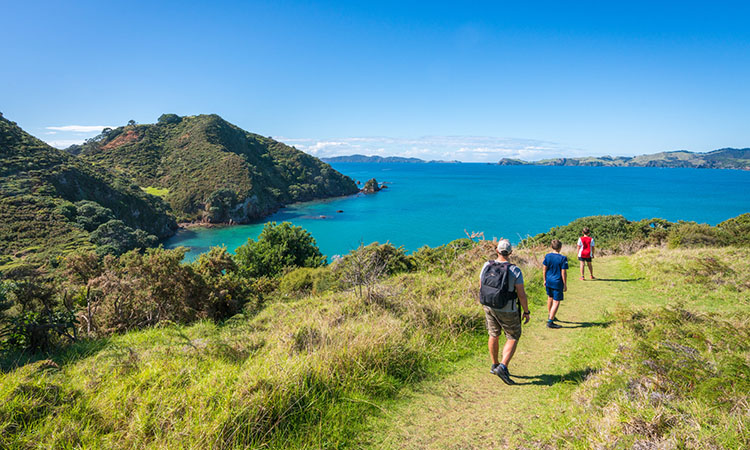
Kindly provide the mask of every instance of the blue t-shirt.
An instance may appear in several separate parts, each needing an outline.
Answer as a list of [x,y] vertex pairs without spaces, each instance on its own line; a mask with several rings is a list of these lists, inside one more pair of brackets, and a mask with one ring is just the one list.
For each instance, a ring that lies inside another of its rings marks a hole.
[[548,253],[545,257],[543,263],[547,267],[546,278],[546,287],[553,289],[563,289],[564,286],[562,278],[562,269],[568,269],[568,262],[567,257],[558,253]]

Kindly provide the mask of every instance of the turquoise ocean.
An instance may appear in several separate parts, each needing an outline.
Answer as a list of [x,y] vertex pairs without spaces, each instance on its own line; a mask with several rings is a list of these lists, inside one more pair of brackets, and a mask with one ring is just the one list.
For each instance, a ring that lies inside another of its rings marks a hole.
[[343,255],[362,243],[385,242],[413,251],[424,245],[437,246],[466,236],[466,232],[483,232],[486,238],[505,237],[514,242],[583,216],[620,214],[631,220],[658,217],[672,221],[685,220],[714,225],[729,218],[750,211],[750,171],[700,169],[522,166],[503,166],[478,163],[437,163],[419,164],[397,163],[332,163],[332,167],[362,183],[373,177],[388,186],[382,192],[368,195],[361,194],[341,198],[291,205],[257,223],[227,227],[184,229],[164,243],[166,247],[187,246],[190,250],[187,258],[192,259],[212,246],[225,245],[231,252],[250,238],[256,239],[266,221],[289,221],[306,229],[313,235],[322,252],[328,256]]

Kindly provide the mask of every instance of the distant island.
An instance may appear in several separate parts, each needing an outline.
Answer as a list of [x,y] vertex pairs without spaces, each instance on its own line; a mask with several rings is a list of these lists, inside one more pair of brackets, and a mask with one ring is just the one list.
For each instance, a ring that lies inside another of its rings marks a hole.
[[595,166],[618,167],[656,167],[679,168],[701,168],[750,170],[750,148],[737,149],[733,148],[724,148],[703,153],[683,150],[657,153],[632,157],[621,156],[615,157],[609,156],[595,157],[563,158],[545,159],[537,161],[526,161],[518,159],[503,158],[496,164],[503,165],[531,165],[554,166]]
[[[497,165],[582,166],[623,167],[655,167],[678,168],[702,168],[750,170],[750,148],[723,148],[716,150],[702,153],[682,150],[640,155],[632,157],[626,156],[592,156],[572,158],[554,158],[531,161],[509,158],[503,158],[498,161]],[[417,164],[432,163],[460,163],[461,161],[424,160],[412,157],[388,156],[370,156],[356,154],[352,155],[320,158],[327,163],[413,163]]]
[[411,157],[388,156],[384,157],[380,156],[369,156],[357,154],[352,155],[320,158],[323,162],[330,163],[352,162],[355,163],[415,163],[419,164],[428,163],[459,163],[462,161],[452,160],[454,161],[432,160],[428,161],[417,158]]

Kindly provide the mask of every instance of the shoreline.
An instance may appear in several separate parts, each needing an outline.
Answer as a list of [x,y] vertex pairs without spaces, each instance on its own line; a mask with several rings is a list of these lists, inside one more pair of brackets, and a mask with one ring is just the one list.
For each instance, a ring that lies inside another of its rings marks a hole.
[[[245,222],[222,222],[216,223],[196,221],[190,222],[181,222],[177,223],[176,235],[180,230],[203,229],[226,228],[243,225],[249,225],[263,223],[269,217],[283,209],[288,207],[310,203],[326,202],[351,197],[355,197],[368,194],[361,189],[358,192],[346,195],[322,198],[304,201],[296,202],[286,205],[281,205],[276,209],[261,217]],[[381,185],[387,182],[382,182]],[[174,236],[173,234],[170,238]]]

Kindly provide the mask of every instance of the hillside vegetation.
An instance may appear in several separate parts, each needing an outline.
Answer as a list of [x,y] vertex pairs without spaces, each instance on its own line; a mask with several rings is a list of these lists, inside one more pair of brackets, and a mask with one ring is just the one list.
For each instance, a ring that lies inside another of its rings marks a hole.
[[[54,288],[77,302],[79,340],[36,354],[6,348],[0,379],[0,447],[213,448],[313,448],[379,446],[363,416],[389,418],[385,411],[403,402],[404,388],[450,375],[465,361],[472,361],[471,373],[482,371],[482,383],[455,377],[448,387],[454,402],[471,401],[473,392],[482,393],[488,415],[482,420],[506,424],[495,431],[508,448],[746,448],[750,443],[745,431],[750,424],[747,393],[750,380],[746,310],[750,288],[747,246],[646,248],[630,256],[604,257],[595,264],[604,271],[599,282],[572,280],[572,304],[562,311],[572,330],[542,331],[546,301],[539,266],[545,247],[516,250],[512,260],[523,269],[534,321],[523,333],[542,339],[536,347],[521,346],[518,360],[527,361],[528,381],[510,389],[488,374],[483,313],[477,302],[477,271],[494,253],[494,242],[463,239],[437,248],[423,248],[411,255],[388,244],[363,246],[326,267],[307,232],[287,224],[268,224],[257,241],[251,241],[234,257],[216,248],[193,264],[180,263],[180,250],[156,249],[100,259],[94,253],[68,258],[64,265],[69,281]],[[462,421],[476,422],[476,416],[464,414],[439,436],[427,435],[412,448],[445,444],[497,448],[492,441],[462,425]],[[436,424],[442,409],[429,405],[409,414],[410,420]],[[560,334],[559,343],[577,347],[558,349],[554,358],[541,348],[557,342],[542,333],[575,333],[579,340],[569,341]],[[28,292],[20,282],[0,284],[0,303]],[[617,215],[586,225],[618,227]],[[525,400],[527,392],[545,392],[543,401]],[[472,411],[480,405],[469,403],[458,411]],[[84,326],[90,319],[97,325],[89,332]],[[527,419],[506,423],[510,416]],[[563,375],[549,375],[563,367]]]
[[563,158],[545,159],[531,162],[516,159],[504,158],[499,161],[499,165],[536,165],[559,166],[597,166],[620,167],[656,167],[734,169],[750,170],[750,148],[737,149],[733,148],[725,148],[703,153],[681,150],[642,155],[631,157],[621,156],[615,157],[607,156],[595,157]]
[[215,115],[205,115],[182,117],[172,114],[163,114],[156,124],[138,125],[134,123],[114,129],[105,129],[101,135],[69,150],[85,161],[124,174],[145,189],[161,193],[181,221],[244,222],[262,217],[289,203],[357,193],[356,184],[348,177],[341,174],[316,158],[270,138],[247,132]]
[[157,239],[171,235],[176,227],[175,221],[168,213],[168,207],[157,198],[147,194],[123,177],[92,166],[48,145],[25,132],[15,124],[0,115],[0,267],[17,264],[23,261],[34,264],[48,263],[57,256],[80,247],[91,247],[95,244],[124,251],[135,246],[154,245]]

